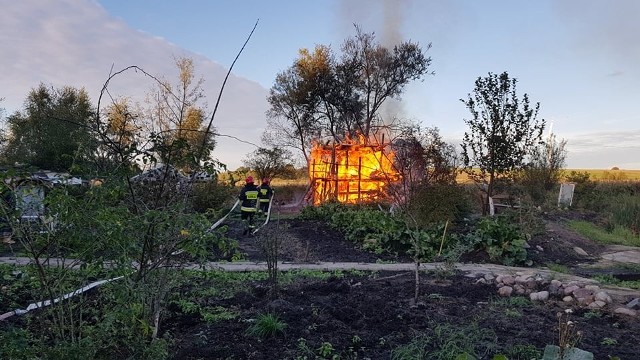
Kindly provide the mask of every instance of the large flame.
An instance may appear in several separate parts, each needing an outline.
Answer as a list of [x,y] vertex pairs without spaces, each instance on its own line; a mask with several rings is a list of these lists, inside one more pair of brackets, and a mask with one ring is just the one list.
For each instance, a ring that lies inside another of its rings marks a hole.
[[398,181],[400,176],[394,168],[394,155],[389,146],[367,144],[365,137],[361,135],[356,139],[348,139],[343,143],[327,145],[317,143],[312,147],[309,167],[309,171],[313,192],[313,204],[318,204],[331,200],[336,200],[343,203],[355,203],[377,201],[387,197],[386,188],[392,183]]

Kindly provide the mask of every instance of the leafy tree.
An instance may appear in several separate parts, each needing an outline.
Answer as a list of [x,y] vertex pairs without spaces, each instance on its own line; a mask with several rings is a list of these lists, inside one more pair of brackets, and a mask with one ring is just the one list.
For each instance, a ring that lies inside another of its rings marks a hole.
[[552,189],[554,185],[558,184],[563,174],[563,169],[565,165],[566,153],[565,147],[567,142],[565,139],[558,141],[553,133],[551,134],[546,142],[532,148],[530,154],[530,160],[523,170],[521,181],[527,191],[535,204],[540,205],[545,201],[546,192]]
[[49,170],[78,172],[87,165],[97,147],[97,143],[90,130],[89,123],[93,114],[93,109],[88,95],[84,89],[78,89],[71,87],[64,87],[59,89],[47,88],[43,83],[36,88],[31,90],[25,101],[24,110],[10,115],[7,120],[9,134],[5,154],[7,161],[22,163]]
[[138,123],[142,117],[142,110],[132,104],[129,98],[120,98],[114,100],[111,104],[107,105],[103,113],[106,120],[104,123],[98,123],[98,132],[104,136],[99,136],[100,142],[100,146],[97,151],[96,162],[97,167],[101,173],[107,173],[123,166],[128,169],[135,166],[135,159],[138,155],[138,148],[142,140],[141,127]]
[[471,113],[471,119],[464,120],[470,130],[464,134],[462,145],[462,159],[467,173],[478,183],[486,183],[486,197],[483,212],[487,213],[489,197],[493,196],[495,181],[502,178],[509,178],[515,171],[523,168],[530,148],[540,144],[545,123],[545,119],[537,120],[540,103],[530,106],[529,96],[525,93],[520,100],[516,92],[516,78],[511,79],[506,71],[499,75],[490,73],[485,77],[480,77],[476,80],[473,94],[469,94],[467,100],[461,99]]
[[[346,40],[342,47],[343,56],[339,71],[341,81],[357,100],[364,110],[364,116],[355,118],[355,129],[367,137],[371,134],[372,128],[382,120],[379,111],[385,101],[391,98],[400,98],[405,86],[412,81],[420,79],[426,74],[432,59],[424,54],[431,47],[429,43],[424,51],[417,43],[403,42],[390,49],[383,46],[377,42],[373,33],[363,33],[360,28],[356,26],[356,35]],[[352,85],[351,90],[348,85]]]
[[394,168],[402,175],[399,183],[390,184],[393,189],[401,192],[398,199],[404,199],[408,202],[412,200],[417,190],[434,185],[448,185],[455,184],[457,172],[457,155],[453,145],[445,142],[439,133],[439,128],[431,128],[421,129],[419,125],[410,124],[403,127],[399,135],[393,142],[393,148],[395,155],[395,161]]
[[300,150],[308,164],[309,159],[308,155],[311,148],[312,139],[320,132],[319,124],[313,115],[313,106],[309,106],[308,92],[299,67],[295,65],[278,74],[267,98],[271,106],[267,113],[267,120],[268,126],[267,130],[263,135],[263,141],[267,144],[279,147],[285,147]]
[[260,148],[251,153],[244,161],[244,164],[249,168],[253,170],[259,178],[272,178],[280,176],[285,176],[290,171],[290,167],[293,160],[291,152],[285,149],[275,147],[270,149],[264,148]]
[[131,146],[136,140],[136,135],[138,135],[139,129],[134,120],[140,117],[140,110],[136,111],[128,98],[121,98],[116,100],[106,108],[107,124],[106,132],[114,143],[121,147]]
[[356,35],[346,40],[341,49],[342,53],[338,57],[329,47],[321,45],[316,47],[313,52],[301,48],[299,58],[295,60],[293,65],[278,75],[268,97],[271,107],[267,114],[268,127],[263,137],[264,142],[275,147],[286,147],[300,150],[307,161],[312,140],[325,140],[341,141],[347,136],[355,137],[357,133],[364,135],[367,140],[383,122],[379,111],[387,99],[400,97],[406,84],[427,74],[431,59],[425,56],[423,49],[417,43],[403,42],[390,49],[378,43],[373,34],[364,33],[356,26]]
[[203,165],[212,165],[204,163],[197,163],[202,159],[207,159],[215,146],[213,131],[206,133],[206,128],[203,123],[205,118],[205,110],[199,103],[204,96],[202,85],[204,81],[201,77],[196,81],[193,60],[189,58],[177,58],[175,63],[179,71],[179,76],[177,84],[172,84],[167,81],[162,81],[151,93],[148,98],[150,106],[146,113],[146,119],[142,123],[149,134],[152,145],[149,149],[161,161],[166,164],[171,163],[180,169],[189,172]]

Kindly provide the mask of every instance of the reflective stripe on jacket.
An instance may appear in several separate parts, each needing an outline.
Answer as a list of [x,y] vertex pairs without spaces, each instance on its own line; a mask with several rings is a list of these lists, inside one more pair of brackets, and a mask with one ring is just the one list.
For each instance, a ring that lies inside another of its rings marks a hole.
[[259,189],[260,193],[259,196],[260,200],[258,200],[262,203],[269,203],[273,194],[273,191],[269,185],[264,184],[262,185],[261,185]]
[[259,193],[258,187],[253,184],[246,184],[243,188],[238,198],[242,201],[240,210],[247,212],[253,212],[257,211],[257,205]]
[[243,207],[241,206],[240,210],[246,212],[256,212],[257,210],[257,208],[255,207]]

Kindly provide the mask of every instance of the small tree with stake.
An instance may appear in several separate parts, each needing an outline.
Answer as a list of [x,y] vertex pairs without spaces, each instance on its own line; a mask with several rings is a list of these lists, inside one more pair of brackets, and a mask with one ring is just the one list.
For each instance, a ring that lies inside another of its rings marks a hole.
[[471,113],[471,119],[464,120],[470,130],[464,134],[462,145],[462,158],[465,170],[474,181],[479,184],[486,184],[483,214],[487,214],[489,199],[493,195],[496,180],[503,178],[509,178],[515,171],[523,168],[529,149],[541,143],[542,135],[545,125],[545,119],[538,120],[539,102],[532,106],[526,93],[520,99],[516,92],[517,79],[511,79],[506,71],[499,75],[490,73],[485,77],[479,77],[475,82],[475,87],[473,93],[468,95],[468,99],[461,99]]
[[414,271],[415,279],[414,297],[413,302],[417,303],[420,292],[420,279],[419,272],[421,263],[432,260],[439,252],[438,247],[442,250],[442,246],[446,235],[446,225],[440,226],[434,226],[437,222],[435,218],[425,219],[420,216],[426,213],[420,209],[420,202],[419,195],[422,190],[436,186],[449,185],[455,182],[455,175],[457,171],[456,163],[457,157],[452,147],[441,139],[438,128],[421,129],[413,124],[403,130],[394,142],[395,160],[395,168],[401,175],[399,183],[390,184],[390,194],[398,210],[399,215],[406,227],[405,232],[409,236],[410,246],[409,253],[412,257],[415,265]]

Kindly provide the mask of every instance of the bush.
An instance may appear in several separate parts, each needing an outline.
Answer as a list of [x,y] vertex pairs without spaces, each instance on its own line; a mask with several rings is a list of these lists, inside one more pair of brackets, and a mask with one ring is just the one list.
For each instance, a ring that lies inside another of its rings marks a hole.
[[350,210],[335,212],[331,218],[331,225],[345,234],[347,239],[361,245],[365,249],[379,254],[384,253],[404,253],[409,249],[411,241],[410,234],[404,222],[400,219],[390,214],[378,210],[366,209],[348,209]]
[[457,220],[462,218],[469,214],[472,210],[471,199],[467,191],[462,187],[458,185],[436,185],[427,187],[420,189],[413,194],[412,205],[412,211],[420,226],[429,226],[435,223]]
[[410,343],[393,349],[391,353],[391,358],[395,360],[413,359],[448,360],[455,359],[466,353],[468,359],[479,358],[485,358],[496,350],[496,335],[492,330],[479,327],[477,323],[473,323],[461,326],[457,326],[447,323],[437,323],[432,326],[433,331],[429,333],[417,333]]
[[493,217],[487,217],[480,220],[474,233],[470,235],[475,243],[477,248],[487,252],[491,260],[500,261],[505,265],[512,266],[510,265],[524,264],[527,259],[527,252],[525,248],[525,238],[518,225],[508,216],[497,216]]
[[200,183],[196,183],[193,185],[192,202],[193,209],[197,212],[204,213],[211,209],[218,210],[224,207],[226,201],[227,201],[231,198],[235,198],[239,192],[234,186],[226,185],[212,181],[213,182]]
[[346,205],[336,202],[327,202],[317,206],[308,206],[302,209],[300,213],[299,218],[306,220],[318,220],[323,221],[330,222],[333,215],[336,213],[347,211],[350,207]]
[[[409,255],[422,261],[431,260],[440,248],[444,231],[444,222],[439,223],[419,224],[418,228],[410,228],[401,216],[384,211],[373,204],[347,205],[335,203],[326,203],[316,207],[306,207],[299,216],[304,219],[326,221],[334,228],[343,233],[345,238],[357,244],[365,250],[378,254],[403,255]],[[442,252],[447,255],[449,250],[458,245],[455,241],[444,241]]]

